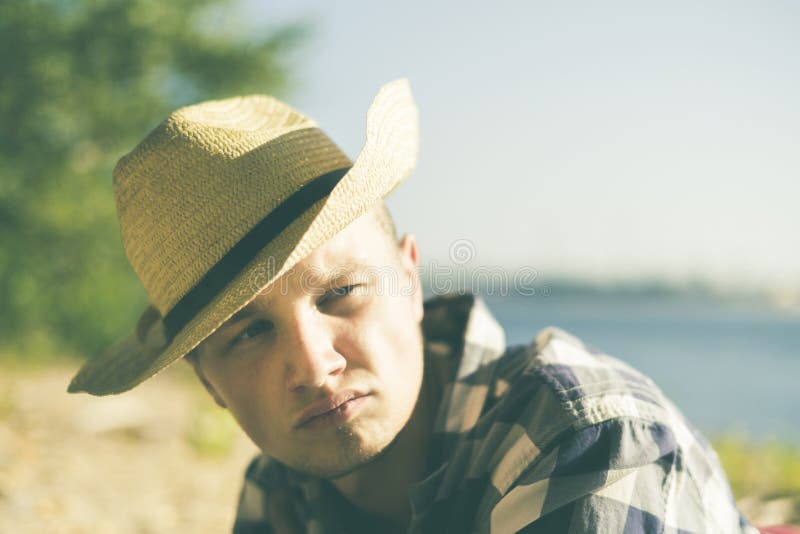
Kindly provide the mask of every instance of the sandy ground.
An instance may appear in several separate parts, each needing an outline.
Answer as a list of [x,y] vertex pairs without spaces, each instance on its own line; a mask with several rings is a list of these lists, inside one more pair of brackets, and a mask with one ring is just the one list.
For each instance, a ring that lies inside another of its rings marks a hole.
[[230,532],[244,467],[257,450],[240,432],[219,433],[207,427],[227,416],[213,408],[182,369],[170,370],[123,396],[96,398],[85,395],[67,395],[65,390],[73,369],[63,365],[42,371],[5,370],[0,377],[0,533],[102,533]]
[[[68,395],[65,391],[75,365],[59,364],[43,369],[0,368],[0,533],[157,533],[174,532],[215,533],[230,532],[243,471],[256,449],[223,411],[215,408],[185,366],[177,365],[132,391],[120,396],[96,398],[85,395]],[[752,496],[741,500],[739,505],[755,524],[766,525],[794,520],[798,512],[791,501],[782,499],[766,502]]]

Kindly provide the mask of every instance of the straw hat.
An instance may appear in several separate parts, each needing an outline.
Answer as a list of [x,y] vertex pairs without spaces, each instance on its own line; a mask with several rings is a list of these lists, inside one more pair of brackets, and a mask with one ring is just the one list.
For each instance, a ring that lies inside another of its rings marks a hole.
[[154,129],[134,150],[119,160],[114,172],[114,187],[123,245],[128,258],[148,294],[151,305],[143,313],[133,334],[101,355],[85,363],[67,390],[102,395],[125,392],[184,356],[271,283],[391,192],[414,169],[418,148],[418,114],[406,79],[400,79],[382,86],[367,112],[365,145],[353,164],[313,122],[273,97],[258,95],[211,101],[179,109]]

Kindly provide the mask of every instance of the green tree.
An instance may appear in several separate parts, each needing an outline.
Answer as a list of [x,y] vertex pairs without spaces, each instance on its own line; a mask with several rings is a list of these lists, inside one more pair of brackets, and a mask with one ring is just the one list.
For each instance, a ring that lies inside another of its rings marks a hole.
[[249,38],[216,22],[227,6],[224,0],[35,0],[0,2],[0,244],[0,342],[5,352],[47,358],[55,352],[91,355],[130,331],[147,298],[122,253],[110,175],[116,160],[133,146],[172,109],[200,100],[249,93],[283,94],[287,86],[287,55],[306,34],[300,25],[283,26]]

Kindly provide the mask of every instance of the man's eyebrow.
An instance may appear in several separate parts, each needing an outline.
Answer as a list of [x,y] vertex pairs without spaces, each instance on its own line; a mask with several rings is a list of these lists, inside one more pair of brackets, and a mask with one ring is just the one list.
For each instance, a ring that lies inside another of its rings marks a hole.
[[374,267],[359,263],[350,263],[332,268],[331,270],[321,275],[319,279],[322,285],[331,285],[340,282],[349,277],[355,275],[360,275],[374,270]]
[[[254,309],[252,301],[251,303],[242,309],[237,312],[232,316],[224,323],[218,329],[226,328],[232,326],[237,323],[249,318],[256,314],[258,310]],[[271,301],[271,298],[268,302],[262,305],[259,305],[259,308],[266,308]]]
[[249,307],[245,307],[236,313],[221,326],[222,327],[230,326],[236,323],[246,319],[252,316],[255,312]]

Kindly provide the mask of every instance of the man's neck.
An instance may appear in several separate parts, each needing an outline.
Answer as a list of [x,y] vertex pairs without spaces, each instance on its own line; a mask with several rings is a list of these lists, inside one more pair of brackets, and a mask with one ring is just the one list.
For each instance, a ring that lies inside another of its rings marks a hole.
[[375,461],[353,473],[331,481],[340,493],[352,503],[371,515],[388,518],[403,526],[411,520],[411,510],[408,495],[409,485],[422,479],[426,474],[426,459],[438,406],[441,398],[441,392],[437,382],[434,367],[430,365],[426,358],[423,382],[417,403],[410,419],[388,451]]

